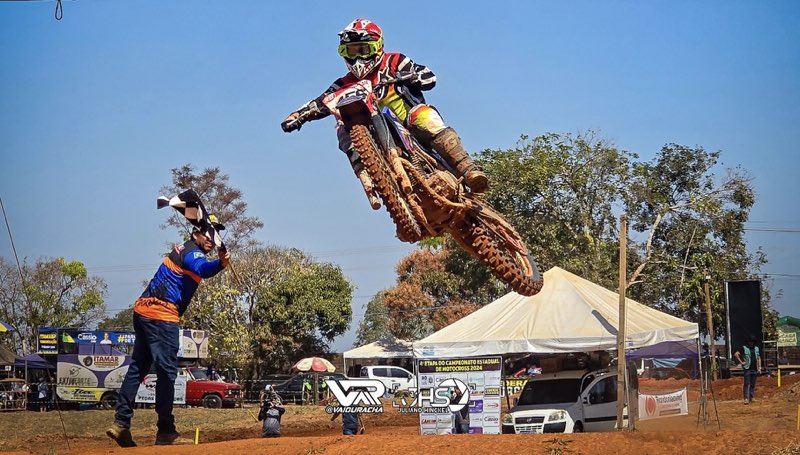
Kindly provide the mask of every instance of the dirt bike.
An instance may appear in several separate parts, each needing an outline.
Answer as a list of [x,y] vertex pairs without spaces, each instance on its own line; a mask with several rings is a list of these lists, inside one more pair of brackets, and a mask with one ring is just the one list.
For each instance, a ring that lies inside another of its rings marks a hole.
[[[364,167],[358,176],[374,209],[379,209],[381,200],[397,228],[397,236],[401,241],[415,243],[426,237],[440,236],[446,232],[472,256],[488,266],[493,274],[519,294],[529,296],[538,293],[544,283],[538,267],[516,230],[486,203],[469,190],[448,163],[434,151],[423,147],[404,126],[402,121],[388,108],[380,109],[374,90],[384,85],[408,83],[416,77],[413,72],[383,81],[374,87],[371,81],[364,80],[345,86],[323,98],[324,107],[337,118],[337,125],[344,128]],[[282,124],[284,131],[289,132],[297,129],[312,116],[309,112],[301,112],[298,117]]]

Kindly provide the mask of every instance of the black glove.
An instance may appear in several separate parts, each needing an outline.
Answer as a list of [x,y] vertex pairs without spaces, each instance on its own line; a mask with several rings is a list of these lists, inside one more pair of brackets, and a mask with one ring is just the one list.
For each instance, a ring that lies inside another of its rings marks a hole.
[[287,133],[297,130],[301,128],[303,122],[300,117],[297,113],[293,113],[288,116],[281,124],[282,130]]

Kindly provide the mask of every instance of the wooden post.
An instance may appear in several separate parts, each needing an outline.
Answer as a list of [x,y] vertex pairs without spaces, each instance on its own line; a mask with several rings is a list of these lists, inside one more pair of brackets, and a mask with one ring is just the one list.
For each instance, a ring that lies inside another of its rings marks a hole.
[[704,271],[705,276],[704,283],[705,298],[708,328],[709,334],[709,346],[711,361],[711,366],[712,380],[718,380],[717,376],[714,334],[713,322],[710,299],[709,288],[708,281],[711,277]]
[[[627,218],[624,214],[620,216],[620,242],[619,265],[619,306],[617,344],[617,396],[618,400],[617,405],[617,430],[623,430],[625,398],[626,365],[625,350],[625,321],[626,313],[625,306],[626,300],[627,266],[626,258],[627,242]],[[631,417],[629,414],[629,423]]]

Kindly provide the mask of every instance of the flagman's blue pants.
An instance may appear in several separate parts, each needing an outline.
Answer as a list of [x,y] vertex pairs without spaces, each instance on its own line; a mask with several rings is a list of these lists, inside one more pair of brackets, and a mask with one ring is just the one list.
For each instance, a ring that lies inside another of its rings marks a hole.
[[755,398],[755,390],[756,386],[757,370],[744,370],[744,377],[743,394],[745,400],[751,400]]
[[130,428],[135,400],[139,386],[153,366],[157,376],[155,406],[158,417],[157,428],[160,433],[175,432],[174,417],[172,413],[175,390],[174,386],[177,375],[177,354],[179,346],[179,326],[175,323],[146,318],[134,312],[133,323],[136,336],[132,356],[132,360],[120,390],[120,397],[116,409],[115,422],[125,428]]

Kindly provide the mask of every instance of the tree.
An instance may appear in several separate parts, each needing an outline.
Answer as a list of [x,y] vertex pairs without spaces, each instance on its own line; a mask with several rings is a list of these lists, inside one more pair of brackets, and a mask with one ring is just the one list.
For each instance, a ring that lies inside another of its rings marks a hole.
[[[767,259],[761,250],[749,255],[744,234],[744,223],[755,200],[750,180],[745,172],[737,168],[720,171],[717,167],[720,152],[708,153],[703,148],[666,144],[651,162],[637,162],[638,155],[618,149],[590,132],[579,136],[548,134],[531,139],[523,136],[516,147],[506,150],[485,150],[480,155],[480,162],[493,184],[486,197],[520,233],[543,270],[557,265],[611,289],[618,288],[618,216],[623,210],[628,213],[633,232],[628,251],[629,296],[656,308],[705,325],[703,283],[709,275],[716,332],[721,333],[724,310],[721,285],[724,280],[756,278]],[[384,292],[393,333],[408,333],[409,324],[423,334],[436,324],[436,310],[425,316],[418,309],[422,306],[441,307],[438,290],[447,280],[424,278],[431,273],[415,251],[400,263],[410,262],[414,267],[398,267],[398,285]],[[478,308],[505,291],[504,286],[491,276],[486,268],[447,241],[436,264],[443,264],[442,275],[456,279],[445,287],[456,290],[446,298],[448,302],[458,297]],[[774,327],[775,314],[769,308],[770,289],[764,286],[765,327]],[[399,314],[417,317],[411,324],[403,321]],[[393,306],[406,313],[392,312]]]
[[[718,177],[716,170],[721,152],[709,152],[700,147],[689,147],[667,143],[651,162],[635,163],[626,206],[633,231],[645,234],[634,248],[637,253],[638,265],[633,262],[628,285],[632,296],[660,309],[700,322],[701,327],[706,327],[704,282],[709,281],[715,336],[722,336],[724,329],[724,298],[722,283],[726,280],[758,278],[761,266],[768,262],[761,249],[749,255],[744,234],[744,224],[756,199],[748,174],[740,168],[727,169]],[[776,317],[769,308],[770,290],[764,286],[764,315],[768,326]]]
[[37,346],[37,329],[42,326],[65,327],[88,327],[101,319],[105,309],[103,298],[106,291],[106,284],[101,278],[90,276],[84,264],[78,261],[68,261],[63,258],[51,259],[38,258],[31,266],[25,261],[22,265],[23,285],[15,264],[11,264],[0,258],[0,318],[12,324],[17,330],[21,339],[24,352],[32,352]]
[[[256,246],[259,242],[251,236],[258,230],[263,227],[263,223],[258,217],[246,215],[247,204],[244,200],[243,193],[239,189],[229,185],[229,176],[225,174],[217,167],[207,168],[198,173],[192,164],[188,163],[180,167],[171,169],[172,179],[172,185],[162,187],[161,191],[168,196],[174,196],[187,189],[193,189],[199,195],[207,209],[216,216],[226,229],[222,233],[229,251]],[[161,228],[174,227],[182,234],[186,235],[190,230],[190,226],[184,217],[175,211]]]
[[245,376],[253,378],[264,373],[287,370],[293,362],[306,355],[318,355],[326,353],[333,339],[347,330],[352,316],[350,304],[354,287],[346,278],[339,267],[329,263],[313,261],[300,250],[270,246],[249,249],[237,255],[235,262],[248,265],[239,270],[238,279],[226,272],[206,282],[200,287],[184,317],[184,322],[194,328],[208,330],[210,334],[210,356],[215,364],[239,366],[246,369]]
[[118,313],[113,316],[105,316],[98,325],[98,330],[125,331],[134,331],[132,317],[133,319],[133,308],[132,306],[118,312]]
[[367,304],[364,316],[359,325],[353,347],[365,345],[391,336],[391,332],[389,326],[389,318],[382,292],[378,292]]

